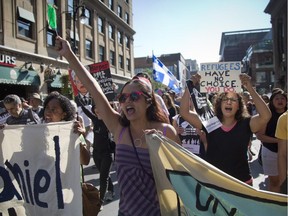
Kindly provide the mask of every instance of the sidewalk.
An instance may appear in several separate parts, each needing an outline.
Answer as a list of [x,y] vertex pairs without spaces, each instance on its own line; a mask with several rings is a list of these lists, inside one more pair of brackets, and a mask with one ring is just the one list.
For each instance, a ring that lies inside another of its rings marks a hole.
[[253,178],[253,187],[263,190],[267,190],[267,186],[268,178],[267,176],[263,174],[263,170],[262,167],[257,160],[261,144],[262,143],[258,140],[256,139],[252,141],[252,151],[256,153],[256,154],[250,162],[249,161],[251,171]]

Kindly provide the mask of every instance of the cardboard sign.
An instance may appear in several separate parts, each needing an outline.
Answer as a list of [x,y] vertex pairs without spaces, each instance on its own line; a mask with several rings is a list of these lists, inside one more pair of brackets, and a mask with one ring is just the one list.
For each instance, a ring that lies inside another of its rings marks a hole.
[[217,62],[215,63],[204,63],[200,64],[200,68],[201,68],[200,72],[201,76],[200,87],[200,92],[210,93],[225,92],[240,92],[242,91],[241,86],[241,82],[239,78],[240,72],[241,74],[241,62]]
[[110,69],[109,63],[108,61],[104,61],[104,62],[97,63],[89,65],[88,66],[89,70],[94,78],[97,80],[103,91],[109,101],[113,101],[115,97],[115,93],[113,87],[113,83],[111,74]]

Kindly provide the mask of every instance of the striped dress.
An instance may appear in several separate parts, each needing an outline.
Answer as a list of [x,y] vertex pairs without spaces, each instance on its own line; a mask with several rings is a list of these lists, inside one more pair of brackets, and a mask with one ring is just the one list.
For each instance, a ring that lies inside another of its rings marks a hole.
[[119,211],[126,216],[156,216],[161,215],[160,210],[155,183],[154,179],[150,178],[153,176],[152,169],[150,162],[148,149],[141,148],[137,148],[138,155],[140,159],[142,165],[146,171],[143,170],[138,160],[133,147],[125,144],[117,144],[116,147],[116,158],[115,158],[119,188],[120,190],[120,194]]

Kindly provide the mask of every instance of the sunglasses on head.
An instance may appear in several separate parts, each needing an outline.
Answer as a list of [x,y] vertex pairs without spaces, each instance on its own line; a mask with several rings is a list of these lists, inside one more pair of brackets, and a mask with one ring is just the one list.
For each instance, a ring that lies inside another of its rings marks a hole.
[[123,93],[118,96],[118,99],[119,103],[124,103],[127,99],[128,98],[133,102],[135,102],[139,100],[141,95],[144,95],[144,93],[140,91],[134,91],[136,92],[127,93]]

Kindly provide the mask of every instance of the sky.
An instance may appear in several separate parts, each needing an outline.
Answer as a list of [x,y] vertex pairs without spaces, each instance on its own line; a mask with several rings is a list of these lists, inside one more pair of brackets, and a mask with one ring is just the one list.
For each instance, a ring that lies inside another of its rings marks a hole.
[[180,53],[186,59],[197,60],[197,64],[208,62],[219,62],[219,54],[222,32],[249,30],[267,28],[271,28],[270,15],[263,12],[270,0],[175,0],[133,0],[132,4],[133,10],[133,29],[137,32],[134,36],[134,57],[141,57],[152,56],[152,52],[157,57],[163,54]]

